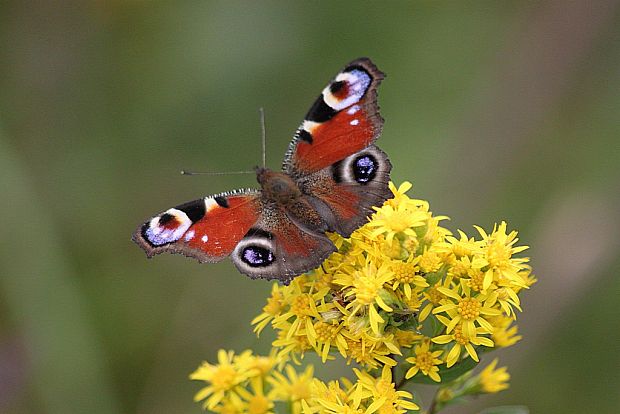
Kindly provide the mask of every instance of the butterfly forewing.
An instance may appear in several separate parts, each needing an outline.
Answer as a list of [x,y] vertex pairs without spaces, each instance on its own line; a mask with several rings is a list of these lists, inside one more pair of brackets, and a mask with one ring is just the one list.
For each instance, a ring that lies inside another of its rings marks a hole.
[[138,228],[133,236],[133,240],[144,249],[149,257],[163,252],[180,253],[197,259],[202,262],[217,262],[228,256],[247,232],[258,220],[260,216],[260,192],[255,190],[240,190],[238,191],[211,196],[189,202],[167,210],[153,217]]
[[304,175],[321,170],[369,146],[381,133],[383,120],[379,114],[376,89],[385,75],[367,58],[360,58],[348,64],[323,90],[307,114],[290,145],[284,161],[284,170],[294,176]]

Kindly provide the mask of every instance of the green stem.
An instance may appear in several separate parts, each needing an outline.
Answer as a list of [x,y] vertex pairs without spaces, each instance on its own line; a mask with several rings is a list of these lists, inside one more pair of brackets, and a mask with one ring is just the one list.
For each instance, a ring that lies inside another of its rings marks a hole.
[[398,384],[396,384],[396,390],[400,390],[408,381],[404,375],[402,379],[400,380]]

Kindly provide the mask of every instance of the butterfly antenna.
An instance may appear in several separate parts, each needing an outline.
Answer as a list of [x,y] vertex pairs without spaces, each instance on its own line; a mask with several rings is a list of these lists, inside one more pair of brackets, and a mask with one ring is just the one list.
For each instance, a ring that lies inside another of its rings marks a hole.
[[264,108],[260,106],[259,110],[260,118],[261,129],[262,137],[261,135],[262,147],[262,165],[264,169],[266,166],[266,130],[265,117]]
[[180,171],[181,175],[191,176],[198,175],[213,175],[217,176],[226,175],[230,175],[251,174],[255,174],[255,171],[241,171],[219,172],[210,172],[194,171],[182,170]]

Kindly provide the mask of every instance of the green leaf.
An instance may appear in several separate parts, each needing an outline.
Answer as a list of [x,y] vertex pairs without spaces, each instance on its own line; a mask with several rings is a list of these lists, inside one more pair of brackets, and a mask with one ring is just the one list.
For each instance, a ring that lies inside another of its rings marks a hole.
[[421,333],[428,337],[432,338],[442,333],[445,328],[445,326],[437,319],[435,315],[430,314],[424,322],[423,327],[422,325]]
[[441,280],[446,276],[447,272],[446,266],[442,266],[437,272],[434,272],[428,273],[424,276],[427,282],[430,286],[428,287],[430,287],[434,286],[437,282]]
[[421,384],[446,384],[460,377],[473,369],[478,363],[470,358],[467,358],[449,368],[445,368],[445,364],[438,372],[441,378],[441,383],[436,382],[421,373],[419,373],[408,381]]
[[525,406],[499,406],[485,409],[478,414],[529,414],[529,409]]

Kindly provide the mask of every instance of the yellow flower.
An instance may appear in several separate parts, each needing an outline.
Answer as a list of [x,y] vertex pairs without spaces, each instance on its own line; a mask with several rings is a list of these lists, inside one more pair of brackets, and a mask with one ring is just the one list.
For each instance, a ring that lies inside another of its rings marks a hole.
[[513,255],[528,249],[528,246],[521,246],[513,247],[518,240],[516,230],[506,234],[507,225],[504,221],[499,226],[495,225],[491,234],[487,234],[480,226],[474,226],[483,238],[483,243],[482,250],[489,267],[489,274],[485,281],[485,290],[494,281],[501,285],[508,284],[512,284],[522,287],[528,287],[519,273],[530,259],[526,258],[512,258]]
[[[408,364],[402,384],[413,377],[423,375],[441,383],[440,366],[445,362],[447,369],[468,358],[478,362],[480,347],[509,347],[521,338],[514,323],[517,311],[521,311],[520,293],[537,282],[526,258],[514,257],[527,248],[517,246],[517,231],[508,232],[506,223],[502,222],[489,233],[476,226],[481,238],[470,238],[460,230],[456,236],[439,224],[448,217],[433,215],[428,202],[411,198],[405,194],[412,186],[405,182],[397,188],[392,182],[388,185],[395,196],[377,208],[367,224],[356,230],[346,239],[335,233],[328,235],[338,250],[327,258],[319,268],[297,277],[287,286],[273,285],[271,294],[261,312],[251,321],[257,336],[269,325],[276,333],[269,356],[258,356],[247,350],[236,356],[231,352],[219,351],[217,364],[203,363],[190,377],[206,384],[194,397],[212,412],[227,414],[272,414],[281,408],[292,414],[402,414],[419,409],[410,393],[396,387],[392,372],[399,363]],[[508,386],[509,376],[505,368],[496,369],[497,360],[474,377],[469,371],[459,381],[442,384],[435,401],[437,410],[463,396],[500,391]],[[323,362],[338,359],[357,363],[355,384],[345,379],[325,383],[313,377],[314,367],[309,364],[298,373],[289,362],[300,364],[305,352],[315,352]]]
[[476,328],[474,336],[465,336],[462,331],[462,326],[457,324],[451,334],[440,335],[432,338],[432,342],[439,344],[447,344],[452,342],[454,343],[451,348],[446,357],[446,365],[448,368],[458,362],[460,358],[462,348],[465,348],[466,352],[474,361],[478,362],[479,359],[473,345],[477,346],[481,345],[489,347],[494,347],[493,342],[488,338],[477,335],[487,333],[481,328]]
[[498,360],[497,358],[480,372],[479,377],[481,388],[484,393],[495,393],[507,389],[509,386],[508,382],[510,378],[510,375],[505,366],[495,370]]
[[332,344],[336,346],[342,355],[346,357],[347,342],[343,333],[343,324],[335,322],[333,323],[328,323],[321,321],[319,321],[314,324],[314,330],[316,335],[315,340],[315,348],[318,354],[321,356],[322,362],[326,362]]
[[319,380],[315,380],[313,386],[313,398],[302,401],[302,405],[304,414],[311,414],[315,413],[328,414],[346,414],[373,413],[368,409],[364,410],[364,406],[361,406],[362,398],[353,399],[350,394],[350,390],[346,391],[341,389],[340,385],[337,381],[333,381],[326,385]]
[[442,361],[439,357],[444,351],[431,351],[429,341],[425,341],[420,345],[416,346],[414,350],[415,356],[405,360],[413,365],[406,373],[406,378],[408,379],[416,375],[420,371],[425,375],[430,377],[434,382],[440,382],[441,379],[438,373],[439,369],[437,365],[442,363]]
[[477,292],[486,293],[486,289],[484,286],[485,276],[485,272],[482,270],[487,264],[485,260],[478,256],[471,258],[469,256],[465,256],[455,261],[448,273],[451,276],[460,278],[464,280],[469,288]]
[[414,228],[424,226],[427,218],[426,212],[422,209],[412,200],[403,194],[400,201],[394,205],[389,203],[384,204],[381,208],[375,208],[376,212],[373,216],[372,220],[366,225],[368,229],[373,229],[372,232],[373,237],[383,234],[387,242],[390,244],[396,235],[408,236],[413,238],[417,237]]
[[278,332],[278,338],[272,342],[273,346],[278,349],[278,357],[281,361],[290,358],[296,363],[300,363],[298,356],[303,357],[306,351],[310,350],[313,348],[304,330],[294,335],[290,336],[287,334],[291,331],[289,323],[288,326],[284,325],[280,325],[280,330]]
[[289,286],[282,291],[284,295],[284,301],[288,305],[285,310],[279,315],[273,319],[272,324],[277,327],[284,326],[288,327],[287,337],[290,338],[304,328],[310,340],[314,337],[313,318],[320,319],[320,312],[324,312],[329,310],[333,307],[324,302],[325,295],[328,293],[328,287],[318,291],[307,290],[304,285],[305,277],[300,277],[293,280]]
[[311,386],[313,379],[314,366],[308,365],[304,371],[299,375],[292,366],[288,365],[285,368],[286,376],[277,371],[273,372],[271,377],[266,380],[273,387],[269,393],[269,398],[285,401],[292,403],[294,413],[301,413],[301,400],[308,399],[311,397]]
[[439,287],[436,289],[447,297],[442,301],[442,305],[433,310],[433,314],[446,313],[449,318],[437,318],[447,326],[446,333],[450,333],[457,324],[461,324],[463,335],[470,337],[474,336],[476,331],[476,323],[486,333],[492,333],[493,327],[484,317],[501,315],[499,310],[493,308],[488,305],[488,296],[481,294],[472,295],[471,290],[466,286],[461,285],[462,296],[456,290],[443,287]]
[[387,263],[394,275],[392,288],[395,292],[400,287],[401,287],[407,299],[411,299],[412,295],[412,290],[416,287],[424,288],[430,286],[423,277],[418,274],[419,268],[417,265],[419,258],[415,258],[411,254],[408,261],[392,260]]
[[[419,317],[419,321],[424,322],[431,312],[436,306],[440,305],[441,302],[446,296],[437,289],[440,287],[440,283],[437,284],[432,286],[424,291],[423,294],[426,304],[421,311]],[[449,282],[444,285],[449,286]]]
[[399,348],[411,348],[415,344],[420,342],[424,337],[422,334],[408,330],[394,329],[394,339],[396,343]]
[[512,346],[522,338],[518,333],[518,328],[516,325],[512,326],[513,320],[512,318],[504,316],[499,316],[489,320],[494,327],[491,337],[496,347],[505,347]]
[[392,181],[388,183],[389,187],[393,195],[393,198],[387,200],[385,203],[394,207],[398,207],[401,203],[406,202],[410,199],[406,194],[412,187],[412,183],[405,181],[397,188]]
[[246,409],[245,405],[239,397],[232,394],[226,398],[218,405],[210,410],[216,413],[225,414],[245,414],[247,410]]
[[214,365],[204,362],[195,372],[190,375],[190,379],[204,381],[209,385],[197,393],[194,398],[195,401],[205,400],[204,407],[211,410],[222,401],[227,394],[234,393],[233,389],[239,384],[256,374],[256,371],[248,370],[241,370],[233,363],[234,355],[232,351],[227,352],[223,350],[218,351],[218,364]]
[[370,336],[362,333],[358,339],[346,339],[347,343],[347,363],[354,361],[359,364],[371,368],[375,368],[380,365],[396,366],[397,362],[389,356],[394,352],[388,348],[384,342],[378,342]]
[[453,236],[447,236],[445,242],[440,245],[440,251],[452,253],[458,258],[469,257],[479,254],[483,242],[477,241],[473,238],[469,238],[463,231],[459,230],[458,231],[460,238],[458,239]]
[[503,287],[495,289],[490,293],[489,298],[490,302],[493,303],[496,301],[507,316],[512,316],[513,319],[516,319],[516,315],[514,312],[513,307],[521,311],[520,300],[514,287],[505,286],[507,287]]
[[263,312],[251,321],[251,325],[256,325],[254,328],[254,332],[258,335],[268,324],[272,320],[282,312],[284,306],[283,300],[284,298],[278,283],[273,283],[271,297],[267,300],[267,304],[263,308]]
[[420,269],[425,273],[430,273],[438,271],[442,265],[442,258],[437,252],[433,250],[425,249],[425,250],[420,258],[419,263]]
[[249,414],[273,414],[274,402],[264,394],[263,387],[263,380],[259,377],[251,378],[251,386],[252,392],[251,392],[244,388],[241,387],[236,391],[241,398],[244,410],[243,412]]
[[380,378],[375,378],[368,373],[354,368],[354,371],[362,388],[372,393],[375,399],[375,403],[383,400],[382,404],[377,407],[380,413],[389,413],[387,412],[403,413],[407,410],[419,410],[419,407],[411,401],[413,397],[411,393],[401,390],[397,390],[393,381],[390,366],[383,366]]
[[252,355],[254,354],[251,350],[247,350],[234,357],[234,361],[235,365],[239,370],[253,373],[253,375],[264,376],[268,375],[274,367],[278,364],[279,360],[276,356],[276,353],[272,350],[269,356]]
[[385,311],[390,312],[394,310],[385,302],[385,298],[390,295],[384,288],[384,284],[389,282],[394,278],[394,273],[390,271],[387,265],[382,265],[378,269],[374,263],[369,263],[361,270],[357,270],[350,274],[344,273],[338,274],[334,281],[335,284],[342,286],[342,290],[345,291],[344,297],[351,301],[346,307],[354,316],[360,312],[368,315],[371,328],[375,334],[380,334],[379,325],[387,322],[378,313],[376,306]]

